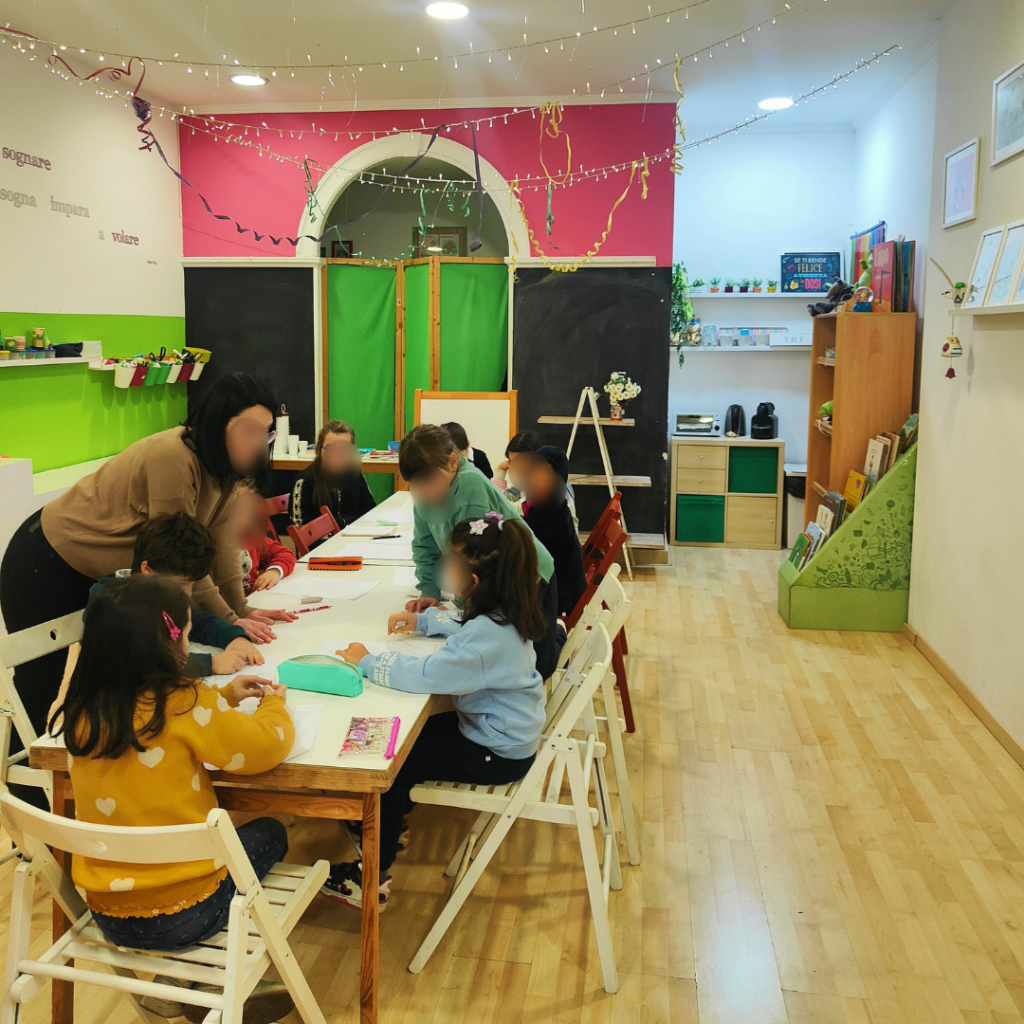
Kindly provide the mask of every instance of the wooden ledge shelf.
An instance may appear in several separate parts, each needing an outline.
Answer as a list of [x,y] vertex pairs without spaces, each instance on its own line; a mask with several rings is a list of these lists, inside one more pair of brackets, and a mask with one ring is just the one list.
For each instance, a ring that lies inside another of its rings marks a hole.
[[[576,421],[574,416],[539,416],[537,422],[543,424],[571,425]],[[633,427],[636,421],[632,418],[626,418],[619,420],[615,420],[608,417],[600,417],[599,422],[603,426]],[[585,424],[593,425],[593,416],[581,416],[580,421],[581,425]]]
[[1024,304],[1007,304],[1003,305],[974,307],[959,307],[949,310],[949,315],[953,317],[968,316],[1011,316],[1024,317]]
[[818,365],[825,367],[835,367],[835,359],[826,357],[819,357],[816,361]]
[[[652,487],[651,477],[639,475],[624,475],[614,474],[611,479],[614,486],[621,487]],[[602,474],[569,474],[569,482],[575,486],[601,486],[606,487],[608,482],[606,477]]]

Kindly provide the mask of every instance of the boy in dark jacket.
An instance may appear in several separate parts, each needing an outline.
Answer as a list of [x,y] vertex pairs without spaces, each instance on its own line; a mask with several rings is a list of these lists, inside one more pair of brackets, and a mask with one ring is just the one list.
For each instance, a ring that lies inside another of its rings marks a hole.
[[[186,512],[154,516],[140,531],[135,542],[132,567],[102,578],[90,589],[90,600],[115,577],[137,573],[162,575],[178,583],[186,594],[190,595],[194,583],[210,573],[216,553],[216,543],[209,529]],[[191,652],[185,672],[197,678],[234,672],[246,664],[260,665],[265,659],[250,641],[241,626],[228,623],[194,603],[191,607],[192,624],[190,641],[224,649],[220,654]]]
[[519,457],[525,462],[524,471],[520,474],[524,487],[525,499],[522,510],[524,520],[551,555],[555,567],[559,616],[566,616],[572,612],[586,587],[581,547],[568,502],[567,491],[569,469],[567,456],[562,449],[552,446],[543,446]]

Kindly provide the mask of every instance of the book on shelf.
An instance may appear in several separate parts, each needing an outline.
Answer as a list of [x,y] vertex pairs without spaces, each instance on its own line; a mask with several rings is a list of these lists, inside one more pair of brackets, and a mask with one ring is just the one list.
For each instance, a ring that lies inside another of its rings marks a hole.
[[919,424],[919,414],[911,414],[906,421],[901,429],[899,437],[899,451],[901,454],[916,441]]
[[826,538],[833,532],[835,514],[833,510],[821,502],[818,507],[816,518],[816,523],[823,531]]
[[899,435],[891,432],[882,431],[878,436],[880,439],[884,438],[889,441],[889,448],[888,463],[885,468],[885,472],[892,468],[898,458],[899,452]]
[[887,466],[888,458],[887,445],[876,437],[868,441],[863,473],[870,485],[875,485],[883,472],[883,464]]
[[800,570],[808,564],[819,549],[825,538],[825,532],[815,521],[807,524],[805,533],[808,538],[809,542],[807,549],[799,566]]
[[870,486],[868,478],[863,474],[851,469],[844,492],[847,511],[853,512],[866,495]]
[[874,297],[874,301],[881,304],[884,309],[894,311],[893,300],[896,271],[896,242],[882,242],[875,245],[872,250],[871,287]]
[[809,545],[810,540],[806,533],[801,533],[794,542],[788,560],[792,564],[798,568],[802,565],[803,557]]
[[832,533],[842,524],[845,513],[846,503],[844,496],[835,491],[828,491],[821,499],[820,506],[825,506],[833,513],[832,524]]
[[916,267],[916,242],[905,240],[901,235],[897,240],[878,243],[872,247],[871,286],[875,302],[891,312],[914,312],[913,286]]

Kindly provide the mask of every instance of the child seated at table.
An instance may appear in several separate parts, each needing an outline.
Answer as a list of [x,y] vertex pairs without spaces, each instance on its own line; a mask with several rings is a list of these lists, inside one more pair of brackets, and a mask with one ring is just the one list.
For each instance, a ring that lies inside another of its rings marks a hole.
[[452,421],[440,425],[449,435],[459,453],[484,474],[487,479],[491,479],[493,475],[490,463],[486,455],[481,449],[471,446],[465,428],[459,423]]
[[341,529],[376,507],[376,502],[361,471],[361,461],[353,428],[345,421],[331,420],[321,429],[316,442],[314,461],[296,479],[291,495],[290,514],[293,525],[300,527],[321,516],[321,507],[327,507]]
[[[434,425],[420,425],[413,428],[402,441],[399,453],[399,471],[408,483],[414,505],[413,556],[421,597],[406,604],[406,611],[422,612],[439,602],[441,591],[438,575],[439,561],[447,549],[448,538],[456,524],[468,519],[478,519],[489,511],[499,512],[505,519],[521,519],[519,514],[490,482],[461,456],[446,431]],[[531,533],[536,550],[538,569],[537,586],[548,629],[536,646],[538,672],[546,679],[554,669],[565,636],[557,624],[557,587],[551,555]]]
[[[137,827],[202,823],[218,801],[204,762],[227,772],[248,775],[270,770],[287,758],[294,741],[294,725],[285,703],[285,689],[253,676],[240,676],[218,690],[199,683],[186,671],[191,624],[189,600],[181,586],[162,576],[140,574],[108,582],[86,607],[81,651],[64,702],[50,728],[65,739],[78,820],[103,825]],[[131,948],[175,951],[204,941],[226,927],[235,887],[224,867],[208,860],[158,865],[107,862],[75,854],[72,863],[72,880],[84,893],[94,921],[111,943]],[[236,831],[259,879],[288,851],[286,829],[274,818],[261,818],[240,826]],[[259,696],[260,704],[252,716],[236,710],[241,698]],[[261,992],[258,998],[281,997],[279,987]],[[168,1004],[180,1015],[179,1004]]]
[[[395,653],[373,656],[358,642],[337,653],[360,668],[371,682],[406,692],[451,695],[456,711],[430,716],[389,790],[380,796],[380,881],[377,897],[381,910],[387,905],[391,886],[389,869],[398,852],[406,815],[413,809],[409,794],[414,786],[429,779],[490,785],[506,784],[523,778],[535,759],[545,715],[542,677],[537,670],[533,644],[545,634],[546,624],[537,589],[537,552],[529,530],[517,519],[489,511],[479,518],[458,523],[452,531],[442,569],[445,589],[460,597],[461,609],[456,612],[432,607],[422,613],[400,612],[389,617],[389,633],[418,631],[447,638],[443,647],[425,658]],[[335,900],[359,907],[363,902],[360,862],[335,864],[321,891]]]
[[[513,471],[513,466],[521,456],[535,452],[544,445],[544,441],[535,431],[529,430],[515,435],[508,443],[505,453],[505,460],[496,466],[494,478],[495,486],[504,493],[508,500],[518,506],[523,501],[521,470],[525,470],[525,459],[522,466],[517,466]],[[575,495],[573,485],[567,481],[565,487],[567,503],[575,528],[578,534],[578,519],[576,511]]]
[[237,485],[235,497],[241,542],[240,552],[243,577],[243,588],[246,598],[255,592],[272,588],[293,571],[296,563],[296,554],[279,541],[267,533],[268,521],[266,503],[256,490],[254,480],[244,480]]
[[534,452],[525,454],[520,462],[526,463],[523,474],[525,500],[522,507],[524,520],[552,556],[557,580],[558,612],[562,617],[571,614],[586,588],[581,545],[568,505],[566,490],[568,483],[568,460],[563,450],[553,446],[543,446]]

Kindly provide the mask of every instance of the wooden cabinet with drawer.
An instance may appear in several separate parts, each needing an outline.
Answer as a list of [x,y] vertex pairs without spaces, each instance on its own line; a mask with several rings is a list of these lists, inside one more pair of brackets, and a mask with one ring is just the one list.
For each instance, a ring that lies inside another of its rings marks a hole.
[[779,548],[781,543],[784,443],[778,440],[758,440],[743,438],[673,438],[671,459],[672,477],[670,500],[670,536],[672,543],[711,546],[762,548]]

